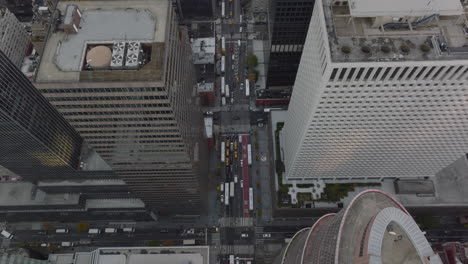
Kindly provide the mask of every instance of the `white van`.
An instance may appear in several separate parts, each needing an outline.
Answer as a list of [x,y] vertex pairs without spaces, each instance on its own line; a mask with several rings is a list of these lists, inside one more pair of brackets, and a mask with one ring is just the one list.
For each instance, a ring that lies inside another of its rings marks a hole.
[[234,182],[237,183],[238,181],[238,179],[237,174],[234,178]]
[[72,247],[74,244],[75,243],[69,242],[61,242],[61,246],[64,247]]
[[127,228],[123,228],[123,232],[131,233],[135,232],[135,228],[131,228],[129,227]]
[[88,233],[91,234],[100,234],[101,232],[101,230],[99,229],[89,229]]
[[67,229],[56,229],[56,233],[69,233],[69,230]]
[[12,239],[14,235],[5,230],[2,230],[1,233],[1,235],[5,237],[5,238]]
[[115,228],[105,228],[105,233],[116,233],[117,231],[117,229]]

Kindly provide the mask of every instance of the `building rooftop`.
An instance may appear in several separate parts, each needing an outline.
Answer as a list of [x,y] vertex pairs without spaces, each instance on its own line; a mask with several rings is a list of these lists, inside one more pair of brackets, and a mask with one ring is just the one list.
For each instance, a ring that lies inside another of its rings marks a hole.
[[121,247],[117,248],[99,248],[92,252],[79,252],[67,254],[49,254],[49,260],[57,264],[90,264],[94,263],[103,264],[150,264],[154,263],[163,264],[209,264],[209,246],[183,246],[181,247],[133,247],[125,248]]
[[85,208],[87,209],[106,208],[145,208],[145,206],[144,202],[139,199],[135,198],[124,198],[120,199],[87,199]]
[[355,17],[391,16],[406,16],[409,14],[413,16],[424,16],[433,14],[435,10],[442,15],[462,15],[462,8],[460,0],[413,0],[409,1],[405,0],[394,0],[390,1],[386,0],[349,0],[351,15]]
[[328,39],[332,60],[336,62],[397,61],[446,60],[468,59],[468,45],[465,29],[467,22],[462,5],[459,0],[414,0],[410,1],[400,0],[393,1],[379,0],[322,0],[325,20],[327,25]]
[[[127,76],[135,79],[135,70],[121,70],[91,71],[82,69],[88,61],[84,59],[91,47],[98,45],[104,45],[112,48],[113,42],[123,42],[136,41],[147,44],[151,59],[139,71],[152,69],[154,71],[160,70],[162,64],[164,45],[153,45],[157,43],[164,44],[165,40],[168,9],[168,2],[161,0],[138,0],[133,2],[130,9],[127,1],[60,1],[57,6],[62,14],[67,14],[66,9],[73,5],[77,6],[82,15],[77,34],[69,34],[59,30],[50,34],[46,42],[44,51],[36,77],[36,82],[65,82],[92,81],[97,78],[103,78],[104,71],[108,80],[114,80],[118,77],[124,78]],[[108,72],[116,72],[111,74]]]
[[4,207],[9,206],[39,206],[68,205],[75,205],[79,204],[80,194],[48,194],[36,188],[32,183],[26,182],[2,182],[0,185],[0,206]]
[[211,117],[205,117],[204,119],[205,127],[205,131],[207,138],[213,138],[213,118]]
[[213,83],[198,83],[197,85],[197,89],[199,93],[202,92],[214,92],[214,87]]
[[194,64],[214,64],[215,49],[216,43],[215,45],[215,40],[214,36],[209,38],[199,38],[193,39],[193,41],[191,44],[194,60]]
[[38,187],[55,186],[93,186],[102,185],[106,186],[111,185],[126,185],[126,184],[123,180],[117,179],[75,179],[71,180],[47,180],[39,181],[37,185]]

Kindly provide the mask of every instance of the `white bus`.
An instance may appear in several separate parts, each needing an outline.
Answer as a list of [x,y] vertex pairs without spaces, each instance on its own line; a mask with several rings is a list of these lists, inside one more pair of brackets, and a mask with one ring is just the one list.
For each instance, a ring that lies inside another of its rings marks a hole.
[[226,105],[226,99],[223,95],[222,100],[222,106]]
[[225,87],[225,94],[226,98],[229,98],[230,96],[230,92],[229,85],[226,84]]
[[225,184],[225,195],[224,200],[225,198],[225,204],[226,206],[229,205],[229,184],[227,181]]
[[234,197],[234,182],[230,182],[230,197]]
[[221,59],[221,71],[224,72],[225,72],[225,56],[222,56]]
[[13,238],[13,234],[12,234],[5,230],[2,230],[1,233],[1,235],[8,239],[12,239]]
[[191,239],[187,240],[183,240],[183,245],[195,245],[196,244],[195,239]]
[[250,80],[246,79],[245,84],[245,89],[246,97],[249,97],[250,93],[249,81]]
[[229,264],[235,264],[234,261],[234,255],[230,255],[229,258]]
[[226,50],[226,46],[225,37],[222,37],[221,40],[221,47],[224,52]]
[[225,162],[225,143],[223,140],[221,143],[221,162]]
[[253,188],[249,188],[249,210],[253,210]]
[[251,144],[248,144],[247,148],[248,154],[247,152],[248,156],[248,165],[252,165],[252,157],[251,148]]
[[240,23],[242,23],[242,15],[239,16]]
[[221,14],[223,19],[225,16],[225,4],[224,0],[221,4],[221,11],[222,13]]
[[221,77],[221,94],[224,95],[225,93],[225,77]]
[[88,232],[90,234],[100,234],[101,232],[101,230],[99,229],[89,229]]

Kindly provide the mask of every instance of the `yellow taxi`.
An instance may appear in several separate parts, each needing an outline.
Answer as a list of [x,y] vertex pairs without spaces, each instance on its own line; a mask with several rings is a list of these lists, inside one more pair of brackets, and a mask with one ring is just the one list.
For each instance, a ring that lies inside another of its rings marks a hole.
[[229,166],[230,162],[229,164],[229,158],[226,157],[225,160],[225,165],[228,166]]
[[238,157],[238,153],[236,150],[234,153],[234,159],[237,159]]
[[237,150],[238,148],[238,143],[236,140],[234,143],[234,150]]
[[229,149],[226,149],[226,157],[229,157],[230,153]]

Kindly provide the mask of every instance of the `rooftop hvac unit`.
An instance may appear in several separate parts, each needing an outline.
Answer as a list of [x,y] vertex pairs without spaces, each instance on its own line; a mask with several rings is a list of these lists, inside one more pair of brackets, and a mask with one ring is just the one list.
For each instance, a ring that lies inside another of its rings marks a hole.
[[124,56],[123,54],[114,54],[112,57],[111,64],[111,68],[114,69],[121,69],[123,68]]
[[135,69],[139,68],[140,57],[138,53],[129,53],[131,54],[127,54],[126,58],[125,67],[128,69]]
[[114,42],[113,47],[112,55],[113,54],[124,54],[125,50],[125,42]]
[[133,53],[138,53],[140,50],[141,46],[140,42],[130,42],[128,43],[127,52],[128,54]]

